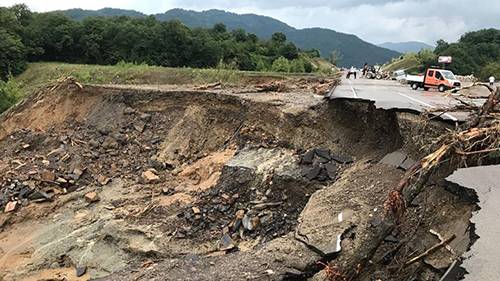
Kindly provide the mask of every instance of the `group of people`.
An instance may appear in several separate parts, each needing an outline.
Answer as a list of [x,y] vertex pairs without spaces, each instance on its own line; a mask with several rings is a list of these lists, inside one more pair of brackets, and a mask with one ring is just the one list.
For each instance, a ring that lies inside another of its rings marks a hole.
[[[356,78],[357,80],[357,74],[358,70],[353,66],[351,66],[351,68],[347,71],[347,75],[346,78],[349,79],[353,75],[355,80]],[[369,67],[367,63],[365,63],[361,71],[362,71],[362,76],[364,77],[368,71],[369,69]]]

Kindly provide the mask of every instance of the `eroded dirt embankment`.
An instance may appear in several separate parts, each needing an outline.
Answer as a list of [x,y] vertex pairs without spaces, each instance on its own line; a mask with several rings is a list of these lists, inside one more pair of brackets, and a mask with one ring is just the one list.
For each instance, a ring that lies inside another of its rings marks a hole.
[[356,254],[357,238],[369,232],[372,214],[378,211],[389,190],[397,183],[403,172],[377,162],[386,154],[403,146],[405,133],[395,113],[377,110],[368,104],[342,102],[328,103],[319,96],[302,92],[270,92],[254,93],[222,90],[202,91],[188,88],[172,90],[133,87],[83,86],[73,83],[65,83],[43,90],[3,116],[0,124],[0,169],[1,205],[7,212],[0,214],[0,275],[5,280],[34,280],[49,277],[73,280],[93,278],[160,280],[257,280],[308,279],[322,268],[317,262]]

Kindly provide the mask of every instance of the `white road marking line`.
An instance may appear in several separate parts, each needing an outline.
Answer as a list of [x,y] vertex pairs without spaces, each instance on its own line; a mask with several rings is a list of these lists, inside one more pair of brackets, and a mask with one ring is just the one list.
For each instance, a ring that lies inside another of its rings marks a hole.
[[[407,98],[411,100],[426,106],[432,108],[437,108],[437,107],[422,101],[407,95],[398,92],[394,92],[399,95]],[[449,118],[453,121],[458,121],[458,119],[453,116],[452,115],[448,113],[444,113],[443,116],[447,116]]]
[[354,96],[354,98],[359,98],[357,94],[352,85],[352,81],[351,83],[350,79],[346,80],[350,83],[349,84]]

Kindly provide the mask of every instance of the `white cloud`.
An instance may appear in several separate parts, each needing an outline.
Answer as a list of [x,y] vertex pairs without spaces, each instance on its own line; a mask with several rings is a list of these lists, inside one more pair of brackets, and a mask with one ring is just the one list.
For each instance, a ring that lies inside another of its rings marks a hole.
[[[329,28],[342,32],[355,34],[366,40],[377,43],[388,41],[407,41],[414,40],[432,43],[439,39],[454,41],[465,32],[489,27],[500,28],[500,0],[484,0],[480,1],[466,0],[318,0],[239,0],[235,1],[219,0],[163,0],[159,1],[149,0],[88,0],[84,1],[60,0],[25,0],[29,7],[37,11],[44,11],[73,8],[95,9],[110,7],[138,10],[147,13],[161,13],[176,7],[196,10],[221,9],[239,13],[253,13],[274,17],[298,28],[313,27],[322,27]],[[12,5],[20,0],[1,0],[1,5]]]

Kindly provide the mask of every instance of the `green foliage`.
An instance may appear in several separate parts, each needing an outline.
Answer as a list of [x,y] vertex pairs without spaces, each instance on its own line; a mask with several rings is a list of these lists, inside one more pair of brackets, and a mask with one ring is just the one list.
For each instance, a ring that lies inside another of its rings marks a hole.
[[[328,58],[332,50],[338,50],[345,56],[340,64],[343,66],[349,66],[353,65],[361,67],[366,61],[370,64],[384,63],[395,57],[401,55],[397,52],[382,48],[364,41],[354,35],[346,34],[323,28],[295,29],[285,23],[269,17],[254,15],[240,15],[219,10],[210,10],[201,12],[178,9],[173,9],[163,13],[154,15],[155,18],[161,21],[179,20],[189,27],[194,28],[200,27],[211,28],[218,23],[224,23],[227,30],[235,30],[241,28],[262,38],[270,38],[276,33],[281,33],[298,47],[305,50],[314,48],[319,51],[324,58]],[[134,11],[113,9],[102,9],[97,11],[75,10],[69,10],[64,13],[75,19],[82,20],[83,18],[95,16],[117,16],[121,15],[139,17],[146,17],[146,15],[138,13]]]
[[11,78],[9,78],[5,81],[0,80],[0,113],[2,113],[3,112],[16,103],[21,96],[21,91],[18,84]]
[[10,74],[15,75],[20,73],[24,70],[26,66],[25,57],[25,50],[23,45],[19,37],[14,34],[10,33],[4,29],[0,28],[0,80],[5,80]]
[[435,50],[435,55],[452,56],[453,58],[453,62],[449,67],[454,73],[463,75],[474,74],[479,75],[483,80],[488,76],[486,72],[495,70],[495,66],[490,64],[500,61],[500,30],[496,29],[485,29],[474,32],[470,32],[463,35],[457,43],[448,43],[442,40],[438,41],[438,45]]
[[[129,67],[134,64],[143,64],[170,67],[214,68],[231,70],[266,71],[277,69],[283,72],[312,72],[312,66],[300,57],[300,50],[282,33],[275,33],[270,40],[262,40],[253,34],[249,34],[243,29],[228,30],[224,24],[218,23],[210,28],[189,28],[178,20],[160,21],[153,17],[138,17],[134,15],[117,17],[82,17],[80,22],[73,20],[59,12],[41,13],[31,13],[23,4],[9,8],[0,8],[0,48],[1,54],[0,77],[5,78],[10,73],[17,74],[22,71],[26,62],[49,61],[105,65],[115,65],[119,67]],[[115,10],[102,10],[103,14],[113,14]],[[80,74],[83,80],[89,79],[88,75]],[[313,51],[310,56],[317,56],[319,52]]]
[[280,57],[274,61],[272,65],[271,70],[274,72],[290,72],[290,63],[287,59],[283,57]]
[[437,65],[438,56],[431,50],[427,49],[424,49],[422,50],[416,54],[416,58],[418,62],[420,67],[420,71],[425,71],[425,69],[429,68],[429,67]]
[[496,79],[500,79],[500,62],[493,62],[488,64],[484,67],[481,70],[478,74],[478,78],[479,78],[484,81],[487,81],[490,76],[494,76]]

